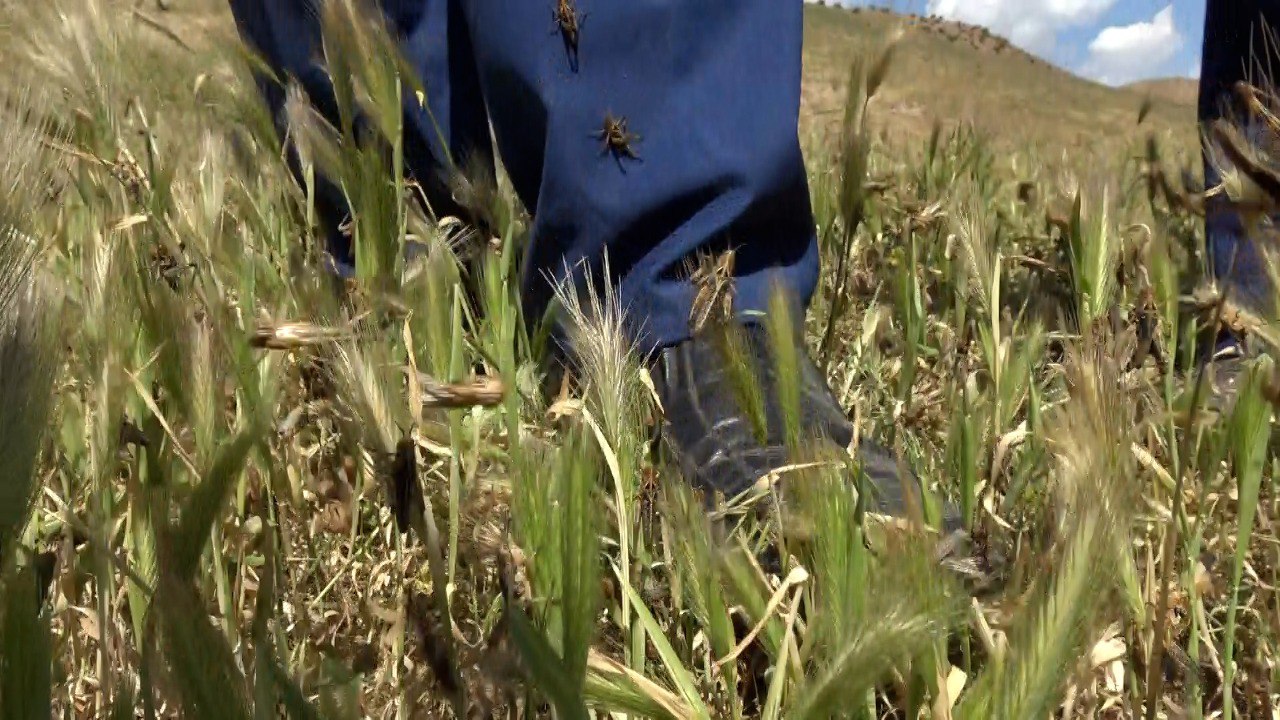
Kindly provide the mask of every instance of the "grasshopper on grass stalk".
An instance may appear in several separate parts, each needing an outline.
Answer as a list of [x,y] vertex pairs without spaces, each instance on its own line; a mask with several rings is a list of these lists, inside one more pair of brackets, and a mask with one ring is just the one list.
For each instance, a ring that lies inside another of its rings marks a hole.
[[601,154],[610,153],[620,162],[623,157],[639,160],[639,156],[633,148],[632,143],[637,142],[642,138],[628,130],[628,120],[624,117],[616,117],[610,112],[605,115],[603,128],[593,136],[603,143]]

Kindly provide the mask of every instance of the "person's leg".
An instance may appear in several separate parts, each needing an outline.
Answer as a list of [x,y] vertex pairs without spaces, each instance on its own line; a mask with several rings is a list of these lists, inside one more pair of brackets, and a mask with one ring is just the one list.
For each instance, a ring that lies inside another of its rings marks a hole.
[[[663,432],[690,480],[701,487],[731,493],[748,487],[785,458],[776,409],[778,380],[759,329],[750,330],[748,343],[770,407],[768,438],[758,439],[740,407],[723,359],[706,338],[691,339],[688,321],[695,290],[683,269],[696,252],[735,249],[737,312],[764,311],[774,286],[785,289],[799,308],[806,304],[817,282],[818,256],[805,172],[797,137],[803,4],[773,0],[642,0],[624,3],[584,0],[539,0],[515,3],[503,0],[406,0],[398,6],[383,3],[424,76],[435,117],[468,118],[455,103],[470,98],[441,91],[457,83],[463,36],[471,47],[501,155],[517,193],[534,217],[524,291],[525,313],[533,319],[543,314],[558,283],[578,284],[586,272],[600,273],[607,255],[611,276],[603,281],[617,284],[631,338],[649,358],[663,348],[659,383],[668,419]],[[309,52],[295,47],[309,27],[302,16],[285,12],[306,0],[266,0],[275,13],[238,12],[275,32],[255,43],[270,49],[267,59],[302,79],[317,104],[324,105],[327,87]],[[810,361],[800,377],[806,429],[848,445],[853,429]],[[887,504],[901,511],[901,488],[893,459],[870,443],[862,443],[863,467],[873,484],[898,501]],[[600,135],[609,117],[627,121],[610,152]],[[453,125],[454,152],[459,136],[476,128]],[[458,6],[464,8],[466,29],[455,30]],[[557,8],[569,31],[553,21]]]
[[[439,216],[454,215],[475,222],[454,200],[450,185],[455,167],[492,174],[493,162],[488,127],[469,37],[457,0],[384,0],[381,4],[390,29],[396,36],[407,59],[417,71],[426,91],[426,111],[409,92],[405,100],[405,156],[409,171],[419,183],[433,212]],[[324,0],[229,0],[241,37],[258,53],[279,77],[259,76],[258,84],[282,134],[285,130],[285,81],[298,82],[315,108],[337,125],[338,111],[333,88],[323,64],[319,10]],[[326,178],[317,178],[316,208],[336,270],[343,274],[353,273],[354,257],[349,240],[337,229],[349,213],[341,190]],[[289,156],[295,173],[299,170],[295,153]]]
[[[533,214],[534,222],[525,286],[526,311],[536,318],[551,299],[552,282],[564,279],[566,263],[599,272],[606,253],[635,340],[647,351],[686,340],[694,288],[682,271],[694,252],[736,248],[738,311],[764,310],[772,280],[776,280],[806,304],[817,281],[818,257],[805,172],[797,134],[801,68],[802,3],[773,0],[646,0],[639,2],[565,1],[563,16],[579,18],[575,50],[553,19],[558,0],[472,0],[466,5],[484,90],[501,155],[521,199]],[[626,120],[626,132],[636,135],[611,154],[598,136],[610,116]]]
[[[766,437],[758,437],[747,418],[719,343],[705,334],[691,334],[689,320],[696,289],[684,270],[695,253],[735,249],[736,312],[741,316],[767,309],[775,286],[789,295],[796,309],[806,306],[818,280],[818,253],[805,169],[798,139],[803,3],[774,0],[532,0],[470,0],[467,9],[483,88],[500,153],[518,194],[535,218],[526,270],[525,311],[536,316],[549,302],[555,282],[577,287],[583,279],[566,264],[599,274],[606,258],[632,338],[647,357],[658,349],[655,378],[665,411],[663,436],[695,487],[731,495],[750,487],[788,458],[778,406],[780,381],[800,384],[803,432],[848,446],[853,428],[802,346],[797,377],[781,379],[759,323],[744,322],[745,345],[766,405]],[[861,466],[888,513],[905,511],[904,488],[891,455],[866,441],[861,446]],[[611,149],[600,137],[608,119],[626,119]],[[570,26],[557,33],[556,14]],[[951,513],[944,523],[952,530],[957,518]]]
[[[817,252],[804,167],[797,137],[802,5],[763,0],[730,3],[675,0],[620,4],[580,0],[576,53],[567,46],[553,19],[558,0],[512,3],[497,0],[384,0],[382,7],[426,86],[431,115],[408,107],[408,162],[439,214],[461,214],[448,193],[446,158],[430,118],[435,116],[455,158],[487,153],[487,130],[475,72],[478,63],[498,142],[518,194],[535,217],[525,291],[528,315],[538,318],[569,264],[600,270],[606,252],[637,341],[650,349],[684,340],[694,289],[682,273],[693,252],[736,247],[739,311],[764,310],[772,279],[806,303],[817,279]],[[331,87],[320,60],[319,0],[230,0],[242,34],[278,72],[296,79],[322,113],[337,115]],[[598,135],[610,115],[626,119],[635,158],[604,152]],[[322,215],[345,215],[340,192],[330,185],[321,187]],[[263,95],[279,118],[285,95],[276,79],[262,78]],[[336,239],[338,258],[350,252]]]
[[[1273,34],[1280,25],[1280,4],[1271,0],[1207,0],[1198,111],[1202,130],[1219,120],[1244,123],[1245,132],[1256,133],[1260,128],[1255,124],[1251,125],[1235,91],[1236,84],[1242,81],[1263,84],[1274,78],[1280,64]],[[1274,302],[1274,295],[1258,246],[1247,238],[1239,216],[1223,196],[1209,200],[1206,215],[1206,240],[1210,269],[1221,286],[1228,286],[1233,299],[1255,308],[1270,310]],[[1204,150],[1204,171],[1207,188],[1220,184],[1219,159],[1207,141]]]

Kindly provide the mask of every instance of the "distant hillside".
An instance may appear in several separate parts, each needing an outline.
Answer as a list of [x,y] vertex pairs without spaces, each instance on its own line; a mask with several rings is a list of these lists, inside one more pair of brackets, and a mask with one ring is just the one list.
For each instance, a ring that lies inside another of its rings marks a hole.
[[1174,104],[1194,106],[1197,102],[1199,85],[1198,80],[1190,78],[1162,78],[1130,84],[1127,89],[1143,95],[1149,95],[1154,99],[1163,100]]
[[[1024,52],[982,27],[873,9],[854,9],[808,4],[805,16],[805,72],[802,102],[802,132],[823,136],[838,126],[850,64],[857,55],[875,53],[897,27],[904,31],[880,95],[873,102],[870,121],[892,139],[909,141],[926,136],[936,117],[946,123],[966,121],[990,133],[1000,144],[1012,149],[1032,146],[1052,152],[1116,152],[1152,131],[1171,133],[1178,146],[1191,147],[1195,137],[1194,93],[1189,95],[1176,81],[1160,81],[1148,87],[1111,88],[1079,77]],[[1154,105],[1143,127],[1136,126],[1139,109],[1149,93]]]

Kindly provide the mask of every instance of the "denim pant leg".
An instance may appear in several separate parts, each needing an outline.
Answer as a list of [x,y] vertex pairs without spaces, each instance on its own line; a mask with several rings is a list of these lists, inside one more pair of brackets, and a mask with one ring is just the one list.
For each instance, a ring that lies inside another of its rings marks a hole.
[[[1275,0],[1207,0],[1198,112],[1202,128],[1220,119],[1245,122],[1245,134],[1253,135],[1262,129],[1249,123],[1235,93],[1235,85],[1243,80],[1263,85],[1264,78],[1273,78],[1280,67],[1272,34],[1280,21],[1280,3]],[[1229,286],[1233,298],[1247,305],[1271,312],[1275,299],[1263,258],[1255,242],[1247,237],[1240,218],[1224,197],[1210,200],[1206,215],[1206,239],[1210,269],[1221,286]],[[1213,148],[1206,143],[1204,150],[1204,170],[1207,187],[1213,187],[1222,180]]]

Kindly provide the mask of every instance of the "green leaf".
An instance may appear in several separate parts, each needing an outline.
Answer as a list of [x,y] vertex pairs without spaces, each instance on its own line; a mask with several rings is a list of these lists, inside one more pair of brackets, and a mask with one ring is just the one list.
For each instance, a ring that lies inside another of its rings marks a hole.
[[360,708],[360,695],[361,677],[336,658],[326,656],[321,662],[322,682],[320,696],[320,704],[325,716],[332,719],[349,720],[357,720],[361,717]]
[[580,438],[568,448],[570,466],[562,479],[560,500],[556,512],[560,513],[561,542],[563,626],[563,649],[565,670],[579,695],[585,680],[586,666],[600,599],[600,567],[597,524],[598,508],[594,495],[598,465],[590,444]]
[[0,717],[4,720],[21,720],[50,717],[52,690],[50,629],[48,615],[40,612],[38,604],[37,572],[33,562],[13,572],[11,582],[0,582],[4,592],[3,603],[4,612],[0,661]]
[[595,664],[588,673],[583,695],[590,705],[616,713],[623,712],[633,715],[666,720],[683,720],[692,716],[689,710],[671,693],[639,675],[628,673],[625,667],[609,661],[610,667],[599,667],[600,663]]
[[680,693],[693,709],[695,718],[710,718],[710,713],[702,700],[693,677],[681,661],[673,646],[667,638],[660,624],[655,619],[642,598],[634,588],[629,586],[627,590],[638,620],[642,623],[660,658]]
[[274,536],[272,528],[263,533],[265,561],[259,575],[259,583],[252,628],[252,635],[256,653],[259,658],[255,663],[254,682],[254,699],[255,717],[262,720],[272,717],[275,711],[277,683],[273,672],[275,649],[269,626],[273,614],[275,589]]
[[207,605],[199,596],[190,582],[162,564],[157,591],[152,606],[157,613],[161,649],[172,687],[185,716],[213,720],[246,720],[250,718],[243,677],[236,666],[234,657],[224,635],[211,622],[206,610]]
[[0,427],[0,530],[0,547],[11,547],[28,520],[36,491],[35,470],[42,439],[48,428],[46,421],[53,395],[51,385],[57,365],[50,352],[54,329],[61,323],[42,315],[60,315],[58,308],[44,307],[42,301],[24,299],[25,290],[30,288],[32,297],[41,297],[31,276],[31,257],[15,234],[8,230],[0,215],[0,295],[15,294],[14,298],[0,297]]
[[231,442],[220,449],[209,472],[186,502],[172,537],[172,569],[179,577],[187,578],[193,577],[214,523],[224,508],[246,459],[256,440],[256,433],[246,428]]
[[1232,686],[1235,674],[1235,632],[1242,575],[1258,507],[1260,486],[1267,457],[1267,446],[1271,431],[1271,407],[1262,394],[1262,378],[1270,377],[1271,363],[1265,359],[1249,373],[1237,399],[1230,423],[1230,444],[1238,482],[1238,522],[1227,612],[1223,658],[1224,677],[1223,682],[1223,719],[1230,720],[1233,716]]
[[281,692],[280,701],[285,710],[285,716],[294,720],[321,720],[321,716],[307,700],[303,693],[289,673],[273,659],[270,667],[277,687]]
[[568,720],[589,720],[589,715],[580,689],[581,681],[570,677],[563,663],[545,637],[519,609],[508,607],[506,617],[511,636],[523,659],[533,684],[555,706],[558,716]]
[[136,700],[131,689],[126,687],[120,690],[119,696],[113,701],[109,716],[111,720],[134,720],[136,709]]

